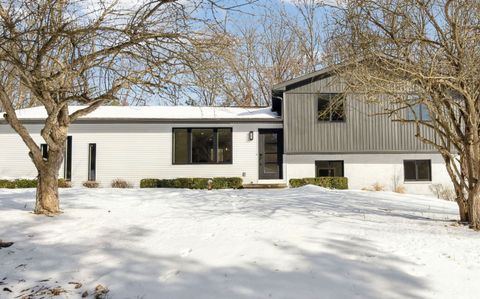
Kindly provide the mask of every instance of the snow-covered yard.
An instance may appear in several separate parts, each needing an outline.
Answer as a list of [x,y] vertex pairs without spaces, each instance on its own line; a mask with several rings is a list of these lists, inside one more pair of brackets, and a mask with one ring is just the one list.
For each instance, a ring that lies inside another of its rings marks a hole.
[[[101,284],[110,289],[109,298],[118,298],[477,298],[480,293],[480,234],[455,224],[457,213],[456,204],[427,197],[380,192],[376,193],[357,191],[330,191],[311,186],[296,189],[274,190],[236,190],[214,191],[159,189],[67,189],[61,191],[62,207],[66,213],[54,218],[36,216],[30,213],[34,203],[34,190],[0,190],[0,240],[16,242],[12,247],[0,249],[0,298],[12,298],[36,288],[61,286],[66,292],[60,295],[67,298],[77,298],[86,290],[91,294],[96,285]],[[70,282],[78,282],[83,285],[77,289]]]

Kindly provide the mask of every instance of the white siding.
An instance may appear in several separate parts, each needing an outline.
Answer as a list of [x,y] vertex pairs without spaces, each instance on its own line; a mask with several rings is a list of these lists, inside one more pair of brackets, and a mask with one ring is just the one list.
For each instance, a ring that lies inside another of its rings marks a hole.
[[[258,182],[258,128],[281,128],[281,124],[267,123],[245,123],[225,124],[213,123],[191,124],[132,124],[75,124],[71,126],[69,134],[73,137],[72,160],[72,182],[77,186],[87,180],[88,162],[88,143],[97,143],[97,179],[103,187],[108,187],[111,181],[117,178],[126,180],[137,186],[142,178],[208,177],[227,176],[241,177],[245,172],[244,183]],[[172,165],[172,131],[173,127],[231,127],[233,131],[233,163],[224,165]],[[0,125],[0,142],[3,152],[0,156],[0,178],[36,177],[36,172],[34,167],[28,156],[28,150],[19,137],[15,134],[5,125]],[[39,134],[41,125],[29,125],[28,129],[39,144],[43,142]],[[248,135],[250,131],[254,131],[254,141],[249,141]],[[63,177],[63,168],[60,172],[60,177]]]
[[[372,185],[377,182],[385,186],[387,190],[392,190],[393,181],[395,175],[405,187],[408,193],[427,194],[431,194],[429,187],[431,184],[438,183],[449,185],[451,184],[444,162],[439,154],[340,154],[336,155],[324,154],[315,154],[311,155],[284,155],[285,166],[288,179],[294,178],[315,177],[315,160],[344,160],[344,176],[349,179],[349,189],[361,189]],[[409,159],[430,159],[432,170],[432,182],[404,182],[403,161]]]

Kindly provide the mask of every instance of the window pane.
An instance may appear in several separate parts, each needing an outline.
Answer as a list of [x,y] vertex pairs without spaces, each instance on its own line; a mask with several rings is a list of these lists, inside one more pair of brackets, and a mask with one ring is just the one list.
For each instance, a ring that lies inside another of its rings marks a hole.
[[406,181],[409,180],[416,180],[416,168],[414,159],[409,161],[404,161],[404,178]]
[[188,163],[188,130],[186,129],[174,129],[174,163],[175,163],[181,164]]
[[218,129],[218,145],[217,162],[222,163],[228,163],[232,162],[232,130],[230,129]]
[[430,160],[418,160],[417,162],[416,160],[417,166],[418,175],[417,179],[420,180],[427,180],[427,181],[431,180],[430,175]]
[[420,116],[421,120],[428,121],[432,120],[431,119],[427,106],[425,104],[421,104],[419,105],[420,109]]
[[318,177],[329,176],[343,177],[343,166],[344,162],[342,161],[316,161],[316,173]]
[[317,109],[318,115],[318,120],[324,121],[328,121],[330,120],[329,103],[329,95],[327,94],[323,94],[325,95],[320,95],[318,99],[318,111]]
[[331,168],[333,171],[332,176],[343,176],[343,161],[333,161],[331,162],[330,163]]
[[278,161],[278,155],[275,153],[271,154],[265,154],[265,162],[268,163],[277,163]]
[[278,149],[278,147],[276,143],[268,143],[266,144],[265,145],[265,153],[277,153]]
[[279,173],[279,165],[277,164],[266,163],[264,166],[264,172],[267,173]]
[[277,134],[275,133],[271,133],[273,134],[264,134],[264,140],[266,144],[275,144],[276,146],[277,142]]
[[335,103],[333,108],[331,120],[334,121],[344,121],[345,119],[345,118],[344,99],[335,98],[334,101],[339,101]]
[[192,138],[192,163],[211,163],[215,162],[214,132],[214,129],[191,129]]
[[42,158],[45,160],[49,159],[48,158],[48,145],[46,144],[41,144],[41,148]]

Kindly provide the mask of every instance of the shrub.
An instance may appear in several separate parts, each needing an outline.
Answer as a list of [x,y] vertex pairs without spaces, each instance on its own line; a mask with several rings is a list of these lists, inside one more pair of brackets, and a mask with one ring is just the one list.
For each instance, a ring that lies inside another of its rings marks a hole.
[[429,186],[430,191],[438,198],[450,201],[454,201],[456,199],[456,195],[454,190],[450,187],[442,184],[433,184]]
[[398,185],[398,187],[397,185],[393,191],[397,193],[401,193],[402,194],[406,192],[406,190],[405,186],[401,185]]
[[[370,186],[362,188],[361,190],[368,191],[385,191],[385,187],[384,185],[379,183],[378,181]],[[397,187],[394,190],[395,193],[397,191],[395,191]]]
[[373,191],[385,191],[385,186],[378,182],[375,182],[372,186]]
[[[37,179],[17,179],[15,180],[0,180],[0,188],[7,188],[12,189],[19,188],[17,189],[26,188],[36,188],[38,183]],[[61,178],[62,179],[58,179],[58,187],[61,188],[67,188],[71,187],[71,183]]]
[[116,179],[111,182],[111,187],[114,188],[131,188],[132,186],[132,184],[124,180],[120,179]]
[[209,179],[207,178],[193,178],[192,180],[191,187],[189,188],[194,189],[207,189],[208,187],[208,183]]
[[[176,188],[199,189],[207,189],[208,187],[209,178],[178,178],[174,179],[142,179],[140,182],[140,188]],[[241,188],[242,184],[242,179],[235,177],[220,177],[212,179],[212,189],[220,189],[231,188],[236,189]]]
[[83,186],[87,188],[97,188],[99,187],[99,183],[95,181],[85,181],[84,183],[83,181]]
[[308,178],[290,179],[289,183],[291,187],[295,188],[298,187],[304,186],[309,184],[327,188],[336,189],[348,189],[348,179],[345,177],[317,177],[313,178]]
[[140,188],[155,188],[159,187],[159,181],[161,180],[149,178],[147,179],[142,179],[140,182]]
[[37,186],[37,180],[33,179],[34,180],[24,179],[18,179],[14,181],[15,187],[16,188],[36,188]]
[[12,189],[16,188],[15,182],[14,181],[4,180],[0,180],[0,188],[5,188]]
[[58,179],[58,187],[61,188],[70,188],[71,186],[71,182],[61,178],[62,179]]
[[243,182],[242,178],[238,177],[217,177],[212,179],[212,188],[215,189],[238,189],[242,187],[243,186]]

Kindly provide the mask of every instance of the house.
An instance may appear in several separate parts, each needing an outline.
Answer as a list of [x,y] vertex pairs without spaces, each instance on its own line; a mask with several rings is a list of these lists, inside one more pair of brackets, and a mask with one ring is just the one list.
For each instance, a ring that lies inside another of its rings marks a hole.
[[[429,186],[434,183],[448,184],[449,180],[442,158],[434,149],[418,141],[414,135],[414,127],[409,124],[394,123],[385,116],[370,117],[377,107],[355,100],[354,95],[342,96],[343,87],[328,68],[273,86],[272,107],[265,108],[158,106],[129,107],[119,106],[105,106],[80,119],[70,127],[64,162],[60,175],[76,186],[87,180],[95,180],[107,187],[113,179],[121,178],[137,185],[142,178],[208,177],[228,176],[242,177],[245,184],[287,183],[290,178],[325,176],[348,176],[350,188],[358,189],[370,186],[377,182],[389,189],[396,184],[404,184],[409,193],[430,193]],[[36,171],[27,154],[28,150],[21,140],[5,122],[0,122],[0,143],[2,147],[0,158],[0,178],[32,178],[36,176]],[[42,106],[17,111],[18,116],[31,132],[47,158],[47,146],[39,135],[47,112]],[[335,109],[322,113],[330,100],[339,97],[345,98]],[[72,106],[71,112],[81,107]]]

